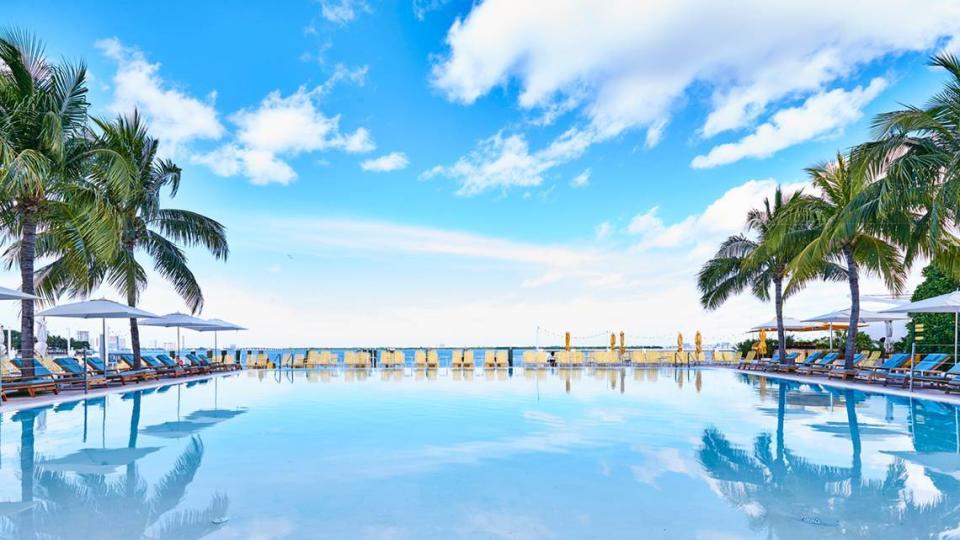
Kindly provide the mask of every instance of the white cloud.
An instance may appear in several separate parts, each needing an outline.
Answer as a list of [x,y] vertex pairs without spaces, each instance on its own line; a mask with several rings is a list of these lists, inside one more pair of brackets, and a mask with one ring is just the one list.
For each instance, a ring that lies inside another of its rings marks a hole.
[[862,115],[862,109],[888,85],[883,78],[874,78],[866,88],[859,86],[849,91],[840,89],[819,93],[806,99],[802,105],[780,110],[767,122],[757,127],[755,131],[736,142],[722,144],[711,149],[708,154],[695,157],[691,164],[695,168],[708,168],[731,163],[747,157],[763,158],[790,146],[832,133],[859,119]]
[[113,100],[108,108],[116,114],[130,114],[135,107],[145,116],[150,125],[151,134],[160,139],[164,154],[175,154],[184,144],[201,139],[219,139],[225,131],[218,117],[214,104],[216,93],[212,92],[204,99],[198,99],[175,87],[163,79],[159,74],[160,64],[149,62],[141,51],[133,47],[124,46],[116,37],[97,41],[96,46],[108,57],[117,62],[118,67],[113,79]]
[[[371,152],[375,145],[369,132],[362,127],[346,134],[340,127],[340,115],[326,116],[319,108],[317,100],[328,91],[332,83],[329,81],[312,89],[301,87],[291,95],[283,96],[278,90],[268,94],[256,108],[240,110],[229,117],[236,128],[235,141],[205,154],[195,155],[192,160],[210,167],[215,173],[224,176],[247,175],[254,184],[289,183],[297,177],[296,173],[286,160],[305,153],[330,150],[337,150],[353,153]],[[340,80],[351,76],[340,72],[330,79]]]
[[[778,183],[772,179],[748,181],[727,191],[716,200],[706,207],[702,213],[689,215],[668,225],[659,215],[659,208],[655,206],[646,211],[635,216],[628,225],[626,232],[639,238],[636,246],[637,250],[687,248],[693,256],[705,257],[712,253],[724,238],[743,230],[746,214],[749,210],[760,206],[764,198],[772,198]],[[807,187],[806,183],[792,183],[780,186],[785,194],[794,192]]]
[[582,155],[596,137],[596,133],[575,129],[569,129],[541,150],[531,153],[525,137],[519,134],[505,136],[500,132],[478,143],[477,148],[450,166],[437,166],[423,173],[424,178],[443,176],[457,181],[460,186],[457,194],[470,197],[492,189],[506,190],[512,187],[529,187],[542,185],[544,173],[554,167]]
[[897,0],[853,1],[813,0],[804,3],[746,0],[733,9],[725,4],[686,0],[639,2],[594,2],[587,0],[529,0],[520,6],[512,0],[490,0],[474,4],[468,15],[453,22],[446,37],[448,51],[433,67],[432,84],[454,101],[470,104],[498,88],[519,85],[519,106],[548,113],[572,97],[596,135],[592,142],[604,141],[628,129],[647,129],[646,145],[655,145],[675,108],[682,106],[688,90],[695,86],[711,91],[709,113],[700,131],[706,137],[751,126],[763,116],[773,114],[787,102],[828,93],[835,85],[881,57],[906,52],[929,52],[957,34],[960,23],[960,4],[952,0],[929,0],[920,11],[915,5]]
[[415,17],[422,22],[429,12],[439,9],[448,3],[451,0],[413,0],[412,4]]
[[369,5],[363,0],[321,0],[321,15],[329,21],[342,25],[351,22],[357,17],[359,13],[371,11]]
[[612,230],[612,225],[606,221],[599,224],[595,227],[595,235],[596,239],[601,240],[605,239],[611,234]]
[[434,254],[481,259],[488,259],[561,268],[581,266],[591,258],[591,251],[560,246],[541,245],[488,237],[467,232],[446,230],[384,222],[344,219],[278,219],[264,224],[264,228],[289,238],[298,237],[306,246],[334,247],[376,252]]
[[590,184],[591,170],[589,169],[585,169],[571,180],[570,187],[579,188],[586,187]]
[[409,161],[405,153],[401,152],[391,152],[391,153],[375,158],[362,161],[360,165],[362,170],[372,172],[386,172],[404,169],[408,166]]

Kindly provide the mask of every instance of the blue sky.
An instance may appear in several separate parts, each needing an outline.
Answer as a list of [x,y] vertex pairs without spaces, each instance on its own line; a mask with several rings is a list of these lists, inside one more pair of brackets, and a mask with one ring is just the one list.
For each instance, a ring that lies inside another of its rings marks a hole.
[[[636,341],[671,341],[677,329],[691,334],[698,328],[716,340],[738,338],[745,324],[772,316],[772,308],[743,297],[716,313],[704,314],[697,306],[693,275],[722,237],[740,231],[744,211],[759,204],[777,182],[801,188],[804,169],[867,137],[871,116],[904,103],[919,104],[937,88],[942,75],[923,65],[928,55],[953,46],[960,15],[954,2],[930,0],[922,11],[898,2],[743,3],[738,13],[697,2],[631,3],[399,0],[395,2],[309,0],[277,3],[179,2],[5,2],[6,24],[29,29],[46,41],[49,54],[87,62],[95,114],[110,116],[138,107],[149,117],[166,153],[184,168],[184,188],[172,205],[197,209],[227,224],[233,253],[226,265],[191,251],[193,265],[207,292],[206,316],[228,318],[252,327],[242,342],[292,345],[533,343],[538,327],[584,336],[622,329]],[[787,314],[802,317],[843,306],[844,289],[823,285],[797,297]],[[168,287],[155,277],[143,306],[161,312],[184,309]]]

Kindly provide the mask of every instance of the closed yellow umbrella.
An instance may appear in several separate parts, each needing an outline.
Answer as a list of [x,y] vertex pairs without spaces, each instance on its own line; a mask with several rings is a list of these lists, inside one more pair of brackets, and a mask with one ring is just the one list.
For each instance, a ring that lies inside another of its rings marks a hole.
[[571,345],[571,336],[570,332],[565,332],[565,349],[566,351],[570,351]]
[[702,333],[698,330],[695,335],[695,352],[698,358],[703,353],[702,344]]
[[614,333],[610,333],[610,350],[612,351],[616,349],[616,336]]
[[625,335],[623,331],[621,331],[619,335],[620,341],[619,351],[621,356],[624,354],[625,350]]
[[757,352],[760,357],[763,357],[767,352],[767,348],[766,341],[767,337],[766,330],[761,330],[758,334]]
[[681,357],[683,352],[683,338],[682,333],[678,332],[677,343],[677,352],[675,356],[675,363],[681,361]]

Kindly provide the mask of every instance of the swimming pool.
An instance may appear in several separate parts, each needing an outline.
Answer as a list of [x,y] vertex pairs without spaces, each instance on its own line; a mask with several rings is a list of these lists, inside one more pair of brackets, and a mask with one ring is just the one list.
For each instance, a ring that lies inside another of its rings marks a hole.
[[695,538],[702,539],[851,537],[915,538],[960,531],[960,427],[954,406],[749,376],[722,369],[667,369],[544,371],[413,372],[409,369],[391,372],[257,371],[0,416],[0,529],[1,538],[357,538],[380,539],[461,538]]

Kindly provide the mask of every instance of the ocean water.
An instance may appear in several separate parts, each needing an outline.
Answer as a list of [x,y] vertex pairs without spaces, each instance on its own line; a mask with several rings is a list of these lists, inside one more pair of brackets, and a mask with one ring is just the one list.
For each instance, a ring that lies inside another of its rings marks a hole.
[[960,431],[957,408],[945,404],[737,374],[727,369],[450,370],[250,371],[208,380],[0,415],[0,538],[222,538],[513,539],[616,538],[725,539],[748,538],[951,538],[960,530]]

